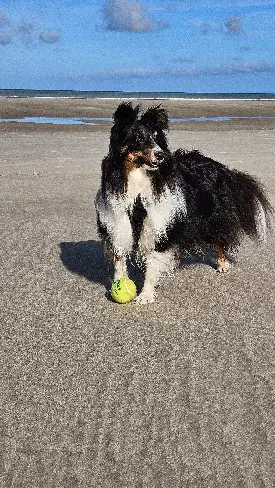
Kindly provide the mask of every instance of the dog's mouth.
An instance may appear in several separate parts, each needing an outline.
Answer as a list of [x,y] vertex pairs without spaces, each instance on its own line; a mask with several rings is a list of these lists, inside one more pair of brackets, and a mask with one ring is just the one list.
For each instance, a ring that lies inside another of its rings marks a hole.
[[158,162],[155,153],[153,149],[147,149],[140,151],[130,152],[127,148],[123,148],[121,153],[125,154],[124,164],[127,170],[130,171],[134,169],[141,168],[149,171],[153,171],[157,170],[158,166]]
[[125,155],[124,164],[127,170],[130,171],[134,169],[141,168],[152,171],[157,169],[157,161],[155,157],[154,152],[151,150],[144,150],[146,151],[130,152],[129,152]]

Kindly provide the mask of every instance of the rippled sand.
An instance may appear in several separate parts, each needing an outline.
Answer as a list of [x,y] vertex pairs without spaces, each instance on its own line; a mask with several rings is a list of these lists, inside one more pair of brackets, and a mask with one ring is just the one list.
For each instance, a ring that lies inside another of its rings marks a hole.
[[[156,303],[146,307],[113,304],[105,295],[111,283],[106,260],[96,233],[96,217],[92,202],[100,182],[100,164],[109,147],[109,125],[80,128],[13,124],[0,124],[1,246],[1,281],[2,385],[1,442],[3,487],[160,488],[210,488],[271,487],[274,479],[274,438],[272,434],[274,415],[274,309],[275,297],[274,234],[270,234],[267,245],[260,247],[245,239],[229,275],[221,276],[216,273],[213,256],[185,256],[182,268],[161,282]],[[214,124],[197,123],[173,127],[169,135],[171,147],[196,148],[228,165],[255,175],[266,185],[271,201],[275,205],[275,174],[273,121],[230,122]],[[82,101],[36,101],[0,100],[1,116],[110,116],[118,102]],[[250,113],[271,114],[270,103],[188,102],[180,103],[168,102],[170,117]]]

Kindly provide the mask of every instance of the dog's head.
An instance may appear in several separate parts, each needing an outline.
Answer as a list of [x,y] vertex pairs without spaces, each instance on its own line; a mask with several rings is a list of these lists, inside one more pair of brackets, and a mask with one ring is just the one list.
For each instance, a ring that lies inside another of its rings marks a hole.
[[110,145],[110,151],[117,156],[121,157],[125,164],[127,169],[144,166],[147,169],[155,169],[157,160],[157,154],[163,151],[168,151],[168,146],[165,132],[168,128],[168,116],[166,110],[160,106],[151,107],[139,116],[140,106],[138,105],[134,108],[130,102],[124,103],[119,105],[113,116],[114,120],[114,124],[111,130]]

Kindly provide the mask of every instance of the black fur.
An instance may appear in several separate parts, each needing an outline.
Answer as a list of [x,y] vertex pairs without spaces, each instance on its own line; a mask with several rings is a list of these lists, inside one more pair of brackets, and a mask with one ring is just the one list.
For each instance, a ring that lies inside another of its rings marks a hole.
[[114,114],[113,113],[114,124],[111,130],[110,143],[109,149],[112,154],[119,154],[122,147],[128,146],[129,151],[137,151],[152,147],[156,143],[163,150],[168,150],[168,145],[165,132],[168,128],[168,119],[167,112],[159,106],[149,108],[139,119],[140,106],[138,105],[133,109],[131,102],[123,102],[118,107]]
[[[155,250],[162,252],[175,246],[182,250],[221,246],[226,250],[238,247],[244,235],[258,239],[257,216],[260,207],[268,225],[272,209],[261,183],[246,173],[231,169],[195,150],[189,151],[179,149],[174,152],[169,150],[166,134],[168,127],[168,116],[166,111],[160,106],[150,108],[140,115],[140,105],[133,108],[131,103],[121,103],[114,114],[114,124],[111,130],[109,153],[102,162],[102,177],[100,194],[105,202],[113,195],[122,199],[127,190],[127,173],[124,162],[129,153],[145,153],[149,150],[155,151],[156,165],[155,171],[148,171],[148,175],[151,180],[151,187],[157,201],[167,186],[172,192],[179,188],[186,198],[187,213],[179,213],[170,221],[165,235],[155,241]],[[141,198],[137,195],[133,212],[129,215],[134,237],[134,247],[137,248],[142,226],[147,213]],[[111,238],[99,217],[98,222],[99,235],[110,245]],[[143,160],[142,155],[138,164],[142,165]]]
[[[118,107],[113,115],[114,122],[110,136],[109,153],[104,159],[102,163],[102,176],[101,183],[102,191],[105,196],[107,191],[116,194],[121,194],[126,189],[125,168],[123,163],[127,152],[144,151],[142,150],[152,148],[156,143],[163,151],[168,151],[168,145],[165,132],[168,128],[168,116],[166,111],[159,106],[150,108],[138,119],[140,108],[139,104],[133,109],[131,102],[123,102]],[[122,150],[127,146],[127,151]]]
[[158,155],[162,159],[157,173],[153,175],[153,185],[158,193],[164,179],[171,189],[177,185],[184,190],[187,206],[187,215],[176,219],[171,225],[165,238],[156,243],[156,249],[163,251],[176,243],[182,250],[202,248],[208,246],[214,247],[220,245],[226,250],[231,250],[238,247],[244,235],[257,239],[258,235],[256,220],[259,202],[262,207],[266,218],[267,227],[269,226],[272,208],[268,200],[264,189],[261,183],[246,173],[232,169],[206,156],[195,150],[189,151],[180,149],[171,154]]
[[138,116],[140,106],[138,104],[134,109],[130,101],[126,103],[121,103],[118,107],[113,115],[114,124],[111,130],[109,150],[111,154],[116,155],[121,148],[122,144],[128,133],[130,127],[132,127],[136,120]]

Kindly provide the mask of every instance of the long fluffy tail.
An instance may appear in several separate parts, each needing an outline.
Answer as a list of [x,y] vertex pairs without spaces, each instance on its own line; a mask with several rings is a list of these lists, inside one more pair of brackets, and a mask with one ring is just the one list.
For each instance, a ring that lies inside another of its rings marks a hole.
[[246,173],[238,172],[236,171],[235,175],[237,176],[239,195],[238,199],[239,201],[239,214],[243,229],[250,237],[256,239],[261,242],[266,242],[267,230],[271,225],[271,218],[274,211],[267,197],[265,188],[263,186],[256,178],[252,177]]
[[256,206],[255,214],[254,216],[255,220],[256,232],[257,237],[260,242],[266,242],[267,236],[267,228],[269,223],[268,221],[270,220],[268,215],[264,207],[263,206],[260,201],[257,201]]

